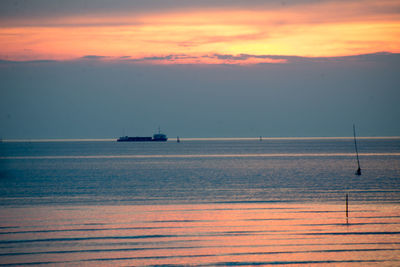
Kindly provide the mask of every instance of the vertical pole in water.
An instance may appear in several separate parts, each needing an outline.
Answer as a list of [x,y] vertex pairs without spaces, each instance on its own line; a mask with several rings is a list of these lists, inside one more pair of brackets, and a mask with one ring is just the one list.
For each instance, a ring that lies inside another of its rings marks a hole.
[[348,194],[346,194],[346,220],[348,217]]
[[353,124],[353,127],[354,141],[356,154],[358,167],[357,171],[354,173],[359,176],[361,175],[361,171],[359,159],[357,146],[356,137],[355,128],[355,124]]

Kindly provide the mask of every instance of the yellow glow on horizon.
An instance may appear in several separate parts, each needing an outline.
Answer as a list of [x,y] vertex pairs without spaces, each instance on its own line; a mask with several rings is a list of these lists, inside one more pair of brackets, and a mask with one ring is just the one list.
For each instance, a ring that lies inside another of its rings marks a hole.
[[[388,51],[396,53],[400,51],[400,22],[398,23],[385,23],[367,24],[363,23],[341,24],[320,25],[304,27],[303,26],[293,27],[289,29],[281,28],[282,33],[277,32],[275,36],[261,40],[254,41],[252,40],[232,45],[225,53],[237,53],[239,50],[242,53],[265,54],[271,55],[275,54],[280,55],[296,55],[314,57],[325,57],[340,56],[364,54],[377,52]],[[378,35],[382,38],[373,38]]]
[[[89,54],[114,58],[127,56],[133,59],[164,57],[171,55],[185,55],[185,57],[175,57],[175,61],[159,59],[156,63],[198,63],[205,64],[236,63],[233,59],[224,60],[201,56],[214,54],[223,55],[288,55],[318,57],[329,57],[372,53],[384,51],[396,53],[400,52],[400,17],[393,14],[381,19],[371,15],[346,19],[342,17],[338,18],[318,7],[305,11],[300,9],[264,10],[255,11],[230,9],[226,10],[189,10],[158,14],[143,14],[135,16],[116,16],[61,18],[49,26],[47,21],[37,26],[7,26],[0,28],[0,58],[11,60],[55,59],[64,60],[79,58]],[[255,57],[237,60],[241,64],[251,64],[264,62],[277,63],[283,62],[265,58]]]

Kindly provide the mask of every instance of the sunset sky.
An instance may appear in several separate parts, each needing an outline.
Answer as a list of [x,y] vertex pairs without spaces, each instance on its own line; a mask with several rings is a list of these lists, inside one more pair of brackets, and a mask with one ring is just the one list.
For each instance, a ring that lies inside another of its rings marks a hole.
[[146,0],[142,1],[70,0],[1,0],[0,8],[0,138],[90,138],[115,137],[123,134],[150,134],[160,125],[169,134],[193,137],[305,136],[351,136],[352,123],[358,124],[362,135],[400,135],[399,79],[400,59],[400,0],[298,0],[294,1],[246,0]]
[[214,55],[224,55],[237,56],[243,54],[255,56],[278,55],[290,55],[312,57],[327,57],[365,54],[385,51],[395,53],[400,52],[400,2],[396,0],[359,0],[303,1],[197,1],[189,0],[129,1],[123,0],[111,1],[42,1],[6,1],[0,2],[0,58],[7,60],[69,60],[91,55],[106,57],[110,59],[120,58],[147,61],[153,60],[157,63],[241,63],[282,62],[268,57],[249,57],[240,60],[224,59]]

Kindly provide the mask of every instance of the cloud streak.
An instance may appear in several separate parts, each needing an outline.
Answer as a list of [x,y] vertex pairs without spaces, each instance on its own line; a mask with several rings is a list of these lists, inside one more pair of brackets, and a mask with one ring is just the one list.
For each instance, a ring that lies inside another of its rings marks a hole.
[[128,59],[133,62],[155,64],[226,64],[249,65],[265,63],[272,64],[282,63],[286,63],[288,59],[282,58],[276,58],[268,56],[244,55],[222,55],[218,54],[197,56],[193,56],[181,54],[182,55],[169,55],[161,57],[146,57],[142,58]]
[[395,54],[387,52],[378,52],[380,53],[353,55],[355,56],[327,57],[303,57],[295,56],[273,55],[257,55],[241,54],[237,55],[223,54],[217,54],[193,56],[182,54],[172,54],[164,56],[159,56],[135,58],[129,56],[113,57],[109,57],[97,55],[88,55],[75,59],[66,61],[48,60],[17,61],[5,60],[0,60],[0,64],[6,66],[10,64],[23,64],[27,63],[36,64],[41,64],[65,62],[66,63],[90,62],[101,64],[130,64],[139,65],[143,64],[150,65],[169,65],[173,64],[184,65],[205,64],[220,65],[246,65],[269,64],[298,64],[321,63],[362,63],[382,61],[398,61],[400,58],[400,54]]

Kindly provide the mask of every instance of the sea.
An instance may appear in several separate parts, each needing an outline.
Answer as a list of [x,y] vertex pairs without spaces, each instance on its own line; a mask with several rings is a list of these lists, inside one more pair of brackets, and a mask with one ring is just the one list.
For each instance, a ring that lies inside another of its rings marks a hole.
[[46,265],[51,266],[275,266],[400,266],[400,137],[357,139],[362,176],[355,175],[357,163],[353,138],[215,138],[170,140],[166,142],[117,142],[113,140],[4,140],[0,143],[0,266]]

